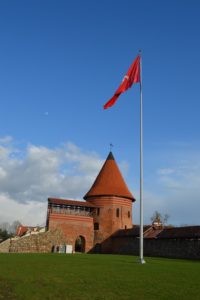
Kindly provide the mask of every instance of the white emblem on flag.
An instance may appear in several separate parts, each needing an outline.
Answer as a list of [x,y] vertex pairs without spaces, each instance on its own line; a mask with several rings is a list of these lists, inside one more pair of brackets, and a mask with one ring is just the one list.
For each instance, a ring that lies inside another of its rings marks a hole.
[[129,76],[127,75],[125,75],[122,81],[122,83],[125,79],[129,80]]

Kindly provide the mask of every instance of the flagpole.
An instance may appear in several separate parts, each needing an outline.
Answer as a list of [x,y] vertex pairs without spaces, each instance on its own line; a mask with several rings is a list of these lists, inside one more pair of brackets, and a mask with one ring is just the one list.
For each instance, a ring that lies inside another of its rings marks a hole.
[[139,51],[140,55],[140,254],[139,263],[144,264],[145,262],[143,255],[143,112],[142,85],[142,63],[141,50]]

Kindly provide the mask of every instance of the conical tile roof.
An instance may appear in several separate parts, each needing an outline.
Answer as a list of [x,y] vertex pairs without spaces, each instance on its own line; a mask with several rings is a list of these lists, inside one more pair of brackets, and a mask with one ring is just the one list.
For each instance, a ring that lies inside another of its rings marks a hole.
[[113,155],[111,151],[106,160],[95,181],[91,188],[88,192],[84,197],[85,200],[87,200],[91,197],[104,196],[114,196],[118,197],[127,198],[133,201],[135,201],[134,197],[129,190],[116,163]]

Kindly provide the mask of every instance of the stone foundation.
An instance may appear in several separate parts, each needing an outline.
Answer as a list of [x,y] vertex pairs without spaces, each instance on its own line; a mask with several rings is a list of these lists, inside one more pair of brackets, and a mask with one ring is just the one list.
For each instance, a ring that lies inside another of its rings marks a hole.
[[11,239],[10,238],[0,243],[0,253],[8,253],[10,248]]
[[61,231],[57,229],[54,230],[50,231],[48,231],[43,233],[33,234],[29,236],[25,236],[17,239],[11,239],[10,244],[9,252],[28,253],[47,253],[52,252],[52,250],[53,246],[65,244],[65,240]]

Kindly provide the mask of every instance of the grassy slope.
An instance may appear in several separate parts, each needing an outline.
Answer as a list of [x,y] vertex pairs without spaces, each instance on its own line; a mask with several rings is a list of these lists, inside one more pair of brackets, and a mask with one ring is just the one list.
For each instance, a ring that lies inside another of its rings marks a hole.
[[200,262],[154,258],[147,258],[144,266],[137,263],[137,258],[132,256],[104,255],[81,255],[37,254],[0,254],[0,300],[68,300],[96,300],[104,299],[108,300],[112,299],[117,300],[135,299],[140,300],[171,300],[200,299]]

